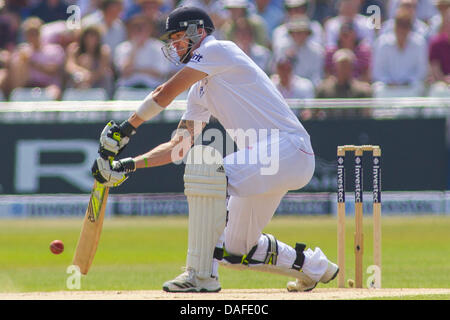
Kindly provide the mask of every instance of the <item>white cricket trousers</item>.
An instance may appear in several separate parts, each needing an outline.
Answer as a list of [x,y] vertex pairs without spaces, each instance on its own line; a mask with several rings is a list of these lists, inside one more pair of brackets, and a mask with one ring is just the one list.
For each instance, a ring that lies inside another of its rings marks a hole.
[[[243,149],[226,157],[224,161],[225,170],[228,180],[228,192],[230,196],[228,203],[228,221],[222,238],[227,252],[238,255],[247,254],[257,243],[258,246],[253,258],[260,261],[264,260],[267,251],[268,241],[266,237],[262,235],[262,231],[272,218],[283,196],[290,190],[296,190],[303,187],[309,182],[313,175],[315,167],[315,160],[309,137],[302,137],[284,133],[280,133],[278,139],[270,139],[259,142],[257,146]],[[305,260],[303,271],[315,280],[318,281],[327,268],[328,260],[318,247],[313,251],[309,249],[305,251]],[[278,156],[277,163],[271,163],[272,170],[266,170],[264,175],[260,168],[267,168],[269,164],[257,163],[238,163],[239,156],[248,159],[255,159],[255,153],[259,153],[262,147],[270,150],[269,154],[276,157],[276,152],[274,148],[278,148]],[[278,240],[279,253],[277,265],[291,267],[296,258],[296,251],[291,247]],[[302,238],[299,233],[299,243]]]

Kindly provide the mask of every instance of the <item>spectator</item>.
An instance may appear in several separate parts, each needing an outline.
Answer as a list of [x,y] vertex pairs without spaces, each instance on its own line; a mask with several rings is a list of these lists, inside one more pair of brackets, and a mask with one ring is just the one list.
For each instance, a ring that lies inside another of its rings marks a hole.
[[342,25],[339,35],[337,46],[334,46],[327,48],[325,62],[325,75],[336,75],[336,70],[333,59],[333,56],[336,51],[343,48],[351,50],[355,55],[356,59],[354,61],[355,65],[353,67],[353,76],[357,79],[363,81],[370,82],[370,77],[371,49],[365,42],[358,38],[353,23],[349,22]]
[[81,16],[84,17],[90,14],[95,12],[98,8],[100,4],[100,0],[77,0],[76,3],[76,4],[80,9]]
[[387,20],[386,19],[386,3],[389,1],[381,0],[362,0],[361,6],[360,9],[360,14],[367,16],[370,16],[375,13],[371,10],[368,9],[373,6],[377,6],[379,8],[381,16],[381,21]]
[[120,19],[125,22],[132,16],[126,16],[126,14],[130,12],[136,5],[137,0],[123,0],[123,10]]
[[374,82],[374,95],[378,97],[398,96],[421,96],[423,93],[423,82],[426,76],[428,63],[427,44],[425,40],[421,35],[411,32],[413,19],[411,12],[405,9],[400,9],[395,19],[395,26],[393,32],[384,34],[377,39],[373,53],[373,66],[372,70]]
[[267,27],[269,38],[271,38],[273,30],[283,22],[284,18],[284,13],[282,9],[277,5],[275,0],[254,0],[255,5],[256,9],[256,13],[263,18]]
[[443,21],[440,33],[431,39],[429,50],[429,55],[431,75],[431,80],[430,95],[433,96],[441,95],[450,96],[450,8],[448,8],[444,14]]
[[27,18],[23,23],[22,28],[26,39],[26,43],[20,44],[13,54],[11,61],[10,70],[14,70],[14,72],[10,72],[11,90],[18,87],[37,87],[46,88],[47,95],[55,99],[61,98],[62,72],[65,57],[64,51],[59,45],[53,44],[45,44],[41,42],[40,33],[43,21],[36,17]]
[[[286,23],[282,24],[274,29],[272,37],[272,48],[274,52],[279,51],[281,47],[286,47],[292,40],[287,29],[287,22],[293,20],[297,17],[303,17],[307,16],[307,12],[309,4],[309,0],[284,0],[284,4],[286,12]],[[322,46],[324,43],[324,34],[323,29],[319,22],[315,21],[310,21],[310,26],[313,34],[309,37],[309,41],[315,41]]]
[[95,25],[99,26],[102,33],[102,43],[108,45],[110,49],[112,58],[114,58],[115,48],[121,43],[126,40],[127,36],[126,29],[123,23],[119,18],[123,9],[123,0],[100,0],[100,5],[98,10],[82,19],[82,26],[86,27],[91,25]]
[[308,40],[312,33],[310,26],[310,20],[306,17],[301,17],[289,22],[287,27],[290,35],[293,39],[292,44],[276,53],[276,56],[280,56],[283,52],[288,55],[295,58],[294,73],[299,76],[311,80],[315,86],[319,84],[322,78],[324,62],[324,51],[322,47],[315,42],[309,41]]
[[166,18],[164,14],[162,13],[161,9],[164,3],[164,0],[135,0],[136,5],[131,8],[125,15],[125,22],[131,17],[137,14],[141,13],[154,23],[155,26],[153,34],[150,36],[158,38],[165,32],[165,24]]
[[449,7],[450,9],[450,0],[435,0],[434,2],[439,12],[430,19],[430,36],[438,35],[441,31],[442,23],[444,15],[444,14]]
[[[426,39],[428,39],[430,33],[430,29],[427,24],[416,17],[417,0],[399,0],[398,10],[403,9],[408,10],[413,17],[412,31],[418,33]],[[381,30],[381,34],[393,31],[395,22],[395,19],[390,19],[383,23]]]
[[5,2],[3,7],[0,1],[0,49],[5,49],[9,51],[13,51],[16,45],[17,40],[19,33],[21,19],[19,14],[12,10],[7,5]]
[[39,2],[43,1],[42,0],[38,0],[38,2],[34,2],[30,0],[3,0],[4,6],[7,10],[7,11],[15,14],[20,18],[24,18],[27,14],[27,7],[32,7]]
[[[436,8],[434,4],[433,5],[433,0],[419,0],[417,1],[417,5],[416,12],[417,12],[416,17],[421,20],[425,22],[428,22],[434,15],[438,13]],[[389,5],[389,17],[393,19],[396,15],[396,11],[398,7],[401,0],[390,0]]]
[[0,49],[0,101],[4,98],[9,96],[10,88],[9,89],[8,74],[10,57],[10,53],[8,50],[4,50]]
[[226,39],[231,39],[231,35],[234,34],[235,22],[240,18],[248,18],[252,26],[255,33],[255,42],[261,45],[269,47],[270,44],[267,26],[265,22],[262,17],[256,14],[249,12],[249,4],[248,0],[224,0],[224,7],[228,10],[229,14],[229,18],[223,25],[221,30]]
[[312,20],[317,21],[321,24],[324,25],[328,19],[332,18],[338,14],[336,7],[337,7],[337,2],[340,0],[314,0],[312,4],[313,4],[312,15]]
[[110,63],[110,54],[109,47],[101,44],[101,32],[96,26],[90,26],[83,29],[78,42],[74,42],[69,45],[67,49],[67,61],[65,67],[65,71],[69,77],[67,87],[83,89],[94,88],[105,88],[109,95],[112,96],[113,83],[112,80],[112,71]]
[[170,71],[170,66],[168,61],[161,53],[162,42],[154,38],[149,37],[153,31],[154,25],[144,16],[140,14],[131,18],[128,22],[128,28],[129,40],[122,43],[117,47],[114,60],[115,66],[119,73],[119,77],[117,81],[117,86],[133,87],[138,88],[155,88],[163,82]]
[[225,37],[222,31],[222,27],[227,20],[229,16],[229,12],[225,9],[224,0],[181,0],[179,6],[191,6],[198,7],[204,10],[209,15],[212,20],[216,30],[214,31],[213,35],[218,39],[224,39]]
[[327,77],[320,85],[317,90],[317,98],[368,98],[372,96],[372,92],[370,84],[359,80],[354,77],[354,67],[357,59],[353,51],[347,48],[342,48],[333,53],[332,60],[335,67],[335,74]]
[[78,38],[79,34],[79,29],[71,29],[67,28],[66,21],[59,20],[49,23],[44,24],[41,29],[41,38],[43,43],[49,43],[56,44],[60,45],[65,50],[69,44],[73,42]]
[[254,62],[264,71],[268,74],[270,73],[271,61],[271,51],[267,48],[258,44],[254,40],[254,34],[253,29],[251,24],[247,18],[241,18],[236,21],[236,25],[234,29],[234,33],[231,35],[233,40]]
[[276,64],[276,73],[271,76],[272,81],[285,99],[310,99],[314,98],[315,92],[314,85],[310,80],[301,77],[297,75],[293,74],[293,66],[296,62],[292,59],[286,56],[284,56],[277,59]]
[[[345,49],[340,49],[333,54],[333,61],[336,66],[336,75],[331,75],[324,80],[317,89],[317,98],[368,98],[372,97],[372,90],[370,84],[366,82],[360,81],[354,78],[353,73],[356,57],[351,50],[344,48]],[[363,117],[368,117],[371,115],[370,110],[366,108],[350,109],[333,109],[326,112],[326,117],[354,117],[358,118]]]
[[61,0],[42,0],[42,1],[29,9],[28,16],[33,16],[38,17],[45,23],[47,23],[59,20],[66,20],[70,16],[67,12],[68,5],[65,1]]
[[371,46],[375,38],[375,34],[374,29],[370,26],[368,22],[368,18],[360,14],[359,15],[360,7],[360,0],[340,0],[338,4],[339,14],[335,17],[328,20],[325,24],[326,46],[336,46],[337,44],[339,33],[341,27],[343,23],[353,22],[357,34],[360,39],[364,39]]

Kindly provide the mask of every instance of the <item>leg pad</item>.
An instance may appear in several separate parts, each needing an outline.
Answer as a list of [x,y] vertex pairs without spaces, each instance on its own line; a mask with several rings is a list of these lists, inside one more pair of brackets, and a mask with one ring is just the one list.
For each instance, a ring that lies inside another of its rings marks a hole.
[[187,267],[196,270],[199,278],[207,278],[211,276],[212,272],[212,265],[215,246],[225,227],[226,215],[226,204],[227,184],[226,177],[223,166],[223,160],[221,154],[211,147],[199,145],[192,148],[187,155],[187,160],[184,177],[185,187],[185,194],[187,198],[189,209],[189,229],[188,242]]

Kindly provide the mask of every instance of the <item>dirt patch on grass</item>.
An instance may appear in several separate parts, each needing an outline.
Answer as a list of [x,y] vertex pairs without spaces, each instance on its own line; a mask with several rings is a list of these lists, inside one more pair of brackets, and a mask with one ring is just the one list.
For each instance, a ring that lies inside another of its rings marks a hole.
[[225,289],[218,293],[167,293],[159,290],[141,291],[70,291],[48,292],[6,293],[0,293],[0,300],[91,300],[200,300],[324,300],[347,299],[355,299],[412,296],[417,295],[446,294],[450,294],[450,289],[414,289],[410,288],[406,289],[324,289],[320,288],[308,293],[301,292],[291,293],[281,289]]

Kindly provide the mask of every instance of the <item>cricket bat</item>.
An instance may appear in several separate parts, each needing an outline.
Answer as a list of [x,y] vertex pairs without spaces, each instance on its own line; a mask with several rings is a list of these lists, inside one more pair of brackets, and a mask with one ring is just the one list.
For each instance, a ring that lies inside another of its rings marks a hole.
[[92,263],[96,252],[101,234],[107,200],[109,192],[109,188],[96,181],[95,180],[90,197],[89,203],[86,211],[81,232],[73,260],[73,265],[79,266],[81,274],[85,275],[87,274]]

